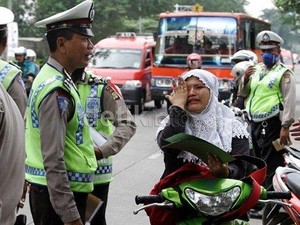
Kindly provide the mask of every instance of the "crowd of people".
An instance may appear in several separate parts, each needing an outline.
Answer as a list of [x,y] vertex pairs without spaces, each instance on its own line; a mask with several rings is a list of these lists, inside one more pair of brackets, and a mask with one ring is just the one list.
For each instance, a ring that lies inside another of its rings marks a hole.
[[[123,99],[119,89],[106,77],[98,77],[85,70],[94,46],[91,40],[93,33],[91,27],[94,15],[93,0],[86,0],[70,9],[37,22],[36,26],[44,27],[50,51],[50,55],[46,64],[41,68],[35,63],[36,55],[33,50],[19,47],[15,51],[16,63],[10,63],[0,60],[0,134],[1,138],[0,152],[1,156],[0,171],[5,179],[0,184],[0,225],[14,225],[17,210],[28,189],[31,214],[35,225],[83,225],[86,219],[85,214],[89,192],[104,202],[92,224],[106,225],[105,211],[108,199],[109,185],[112,179],[112,156],[120,152],[136,132],[136,124]],[[296,89],[294,73],[280,61],[280,49],[283,42],[282,37],[271,31],[262,31],[256,36],[262,53],[262,62],[258,63],[257,56],[248,50],[239,51],[233,56],[234,94],[233,105],[248,112],[251,129],[250,134],[245,127],[235,116],[232,110],[218,101],[218,78],[212,73],[201,68],[202,60],[199,54],[193,53],[187,57],[188,70],[181,75],[171,94],[166,96],[170,104],[169,114],[163,121],[156,134],[156,141],[163,152],[165,166],[161,179],[183,167],[188,163],[203,164],[202,160],[187,151],[165,148],[167,138],[179,133],[185,133],[203,139],[233,155],[253,155],[266,161],[268,168],[267,179],[264,185],[267,189],[271,184],[271,178],[276,168],[284,164],[282,152],[276,151],[271,141],[278,139],[282,145],[287,145],[291,143],[290,135],[295,136],[295,140],[300,140],[300,123],[295,121]],[[209,153],[207,167],[213,176],[226,178],[241,179],[248,175],[246,162],[236,160],[229,163],[223,163],[219,157]],[[14,15],[8,8],[0,7],[0,11],[3,16],[0,20],[0,54],[4,52],[7,42],[7,24],[14,20]],[[100,144],[96,142],[98,138],[106,140]],[[251,137],[253,149],[248,148]],[[178,41],[175,48],[181,48]]]

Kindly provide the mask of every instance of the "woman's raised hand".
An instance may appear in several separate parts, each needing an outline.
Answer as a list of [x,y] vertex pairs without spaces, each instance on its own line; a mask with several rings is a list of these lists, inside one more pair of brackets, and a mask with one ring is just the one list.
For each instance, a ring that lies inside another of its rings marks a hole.
[[170,101],[172,105],[177,106],[183,109],[185,109],[185,107],[187,100],[188,92],[186,83],[181,76],[180,78],[179,76],[178,80],[178,84],[175,83],[177,82],[173,82],[173,92],[169,95],[164,96]]

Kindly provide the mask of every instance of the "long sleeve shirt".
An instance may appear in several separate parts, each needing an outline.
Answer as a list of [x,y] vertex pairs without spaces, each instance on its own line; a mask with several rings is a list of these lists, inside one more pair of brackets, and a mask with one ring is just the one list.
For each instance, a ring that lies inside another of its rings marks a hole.
[[[107,137],[107,142],[101,146],[100,150],[104,157],[112,156],[118,153],[125,146],[135,133],[136,129],[136,125],[134,119],[132,115],[129,111],[122,97],[115,98],[116,94],[113,92],[115,87],[110,86],[114,84],[107,83],[104,87],[103,96],[101,96],[100,100],[103,107],[102,110],[101,115],[111,121],[115,129],[114,130],[113,134]],[[86,78],[84,81],[80,80],[75,83],[85,83],[86,86],[88,81]]]
[[[168,123],[163,130],[159,133],[157,138],[158,144],[161,148],[168,143],[165,139],[179,133],[184,133],[187,120],[187,116],[186,111],[176,106],[171,106],[169,114],[170,118]],[[174,149],[167,149],[163,148],[164,154],[165,170],[162,176],[162,178],[173,172],[177,169],[184,164],[183,159],[177,157],[181,151]],[[232,155],[249,155],[249,142],[247,138],[243,138],[241,139],[237,138],[233,138],[232,143],[232,151],[229,153]],[[238,179],[244,177],[246,171],[247,163],[240,161],[236,160],[229,163],[228,169],[229,167],[230,177]]]
[[[76,205],[72,191],[71,191],[64,160],[64,155],[66,136],[66,132],[67,122],[72,118],[75,108],[71,98],[71,95],[62,89],[59,88],[48,94],[40,104],[39,116],[42,154],[43,155],[44,165],[46,171],[47,187],[49,192],[51,204],[58,215],[61,217],[62,221],[67,222],[74,221],[80,218]],[[62,111],[59,106],[58,98],[64,96],[68,106],[65,111]],[[47,62],[59,71],[63,71],[62,66],[56,61],[51,58]]]

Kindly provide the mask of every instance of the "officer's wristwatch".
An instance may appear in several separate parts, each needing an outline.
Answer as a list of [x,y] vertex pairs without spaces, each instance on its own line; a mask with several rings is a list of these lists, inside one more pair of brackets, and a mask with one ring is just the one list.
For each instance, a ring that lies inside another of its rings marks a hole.
[[290,126],[285,124],[285,125],[280,126],[283,128],[289,129]]

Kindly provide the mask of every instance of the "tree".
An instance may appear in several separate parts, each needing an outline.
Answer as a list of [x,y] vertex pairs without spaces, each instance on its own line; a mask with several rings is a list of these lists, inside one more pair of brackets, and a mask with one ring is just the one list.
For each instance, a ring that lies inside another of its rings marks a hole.
[[293,29],[299,29],[300,27],[300,4],[299,0],[275,0],[275,4],[278,8],[281,15],[285,15],[286,16],[285,21],[288,25],[289,24],[293,25]]
[[283,47],[289,49],[290,49],[294,52],[298,52],[300,49],[298,42],[299,37],[299,33],[293,30],[293,25],[289,24],[286,23],[289,19],[290,15],[288,14],[283,14],[277,9],[264,9],[263,12],[262,18],[269,21],[272,25],[272,30],[282,37],[284,41]]
[[[193,5],[200,2],[197,0],[191,1],[185,0],[114,0],[110,1],[94,1],[95,7],[95,18],[93,24],[93,30],[95,34],[95,41],[119,31],[129,31],[150,33],[157,26],[159,13],[166,11],[173,11],[175,3]],[[40,28],[36,28],[33,24],[35,22],[70,8],[79,3],[83,0],[70,0],[66,1],[48,0],[23,0],[20,4],[20,0],[9,0],[13,2],[13,7],[15,15],[15,20],[19,25],[19,30],[20,36],[24,36],[43,37],[45,30]],[[204,6],[205,11],[225,11],[244,12],[243,6],[248,2],[245,0],[229,0],[225,1],[221,0],[202,0],[200,4]],[[33,1],[37,2],[35,13],[35,21],[23,21],[24,15],[29,9],[25,2],[29,1]],[[4,4],[5,0],[0,0],[0,2]]]

